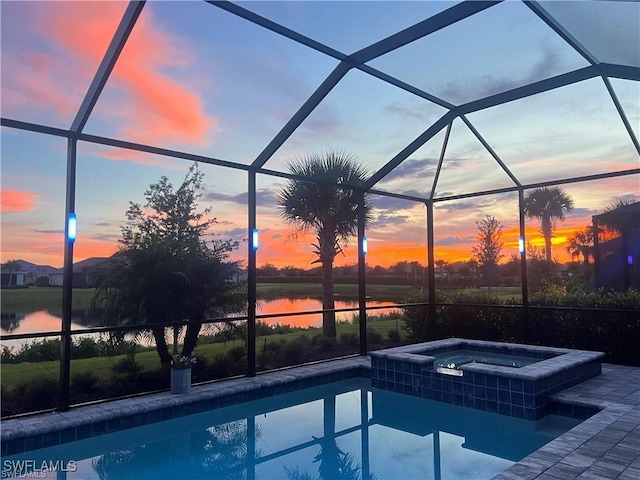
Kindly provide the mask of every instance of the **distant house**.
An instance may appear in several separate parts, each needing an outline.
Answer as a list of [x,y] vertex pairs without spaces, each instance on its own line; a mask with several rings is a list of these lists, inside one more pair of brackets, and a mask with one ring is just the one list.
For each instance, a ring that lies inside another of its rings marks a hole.
[[15,260],[19,266],[16,270],[10,271],[4,268],[2,269],[1,276],[1,285],[6,286],[10,285],[17,286],[33,285],[40,277],[48,278],[53,273],[59,270],[49,265],[39,265],[23,260]]
[[623,291],[629,288],[640,288],[640,201],[632,204],[621,206],[613,210],[593,216],[593,223],[594,231],[607,231],[611,237],[604,240],[597,238],[594,247],[594,258],[596,287],[611,290]]
[[226,281],[230,283],[241,283],[246,282],[248,277],[248,273],[247,270],[239,268],[235,268],[230,274]]
[[[78,262],[73,265],[73,287],[82,288],[95,287],[103,276],[113,267],[114,261],[112,257],[92,257]],[[63,269],[59,269],[49,276],[50,284],[56,286],[63,286]]]

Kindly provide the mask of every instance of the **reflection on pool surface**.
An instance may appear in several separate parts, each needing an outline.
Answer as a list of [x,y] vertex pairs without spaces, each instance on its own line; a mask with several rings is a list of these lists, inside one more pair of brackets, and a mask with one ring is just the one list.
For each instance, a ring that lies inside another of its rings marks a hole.
[[435,354],[434,368],[438,368],[459,369],[460,366],[472,363],[479,363],[483,364],[519,368],[541,361],[541,358],[530,357],[522,355],[512,355],[465,349],[454,350]]
[[[38,466],[44,461],[59,461],[61,465],[75,465],[66,474],[66,479],[145,479],[149,478],[266,479],[449,479],[490,478],[577,424],[578,420],[553,415],[534,422],[371,388],[368,380],[359,378],[334,383],[114,433],[3,458],[3,473],[7,465],[18,465],[20,460],[31,460]],[[56,473],[49,472],[46,478],[56,478]]]

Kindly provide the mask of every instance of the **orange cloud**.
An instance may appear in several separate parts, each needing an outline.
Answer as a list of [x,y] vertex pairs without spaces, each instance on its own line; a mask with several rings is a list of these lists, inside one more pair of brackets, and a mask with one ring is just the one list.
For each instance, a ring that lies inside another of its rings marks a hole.
[[[125,95],[117,104],[105,105],[98,102],[97,110],[124,120],[120,133],[130,140],[146,143],[157,143],[157,140],[206,144],[210,129],[216,126],[216,120],[205,113],[199,95],[187,89],[180,83],[168,77],[164,70],[168,68],[182,67],[191,63],[188,53],[178,44],[178,40],[163,32],[156,26],[147,6],[141,15],[114,69],[111,79]],[[85,71],[95,69],[104,54],[123,12],[122,3],[116,2],[56,2],[56,6],[42,23],[42,27],[57,42],[66,48],[70,54],[80,60],[78,66]],[[106,92],[112,85],[108,84]]]
[[3,189],[0,198],[0,212],[5,213],[31,211],[36,203],[37,194],[29,192]]
[[78,239],[74,245],[74,262],[93,257],[109,257],[115,253],[118,247],[117,243],[110,241],[100,240],[88,237],[83,237]]

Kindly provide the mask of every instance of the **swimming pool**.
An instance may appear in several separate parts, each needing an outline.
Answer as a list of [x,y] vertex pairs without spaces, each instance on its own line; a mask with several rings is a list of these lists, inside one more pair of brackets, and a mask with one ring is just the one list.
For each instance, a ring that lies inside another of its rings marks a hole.
[[10,473],[30,473],[39,478],[56,478],[56,473],[42,470],[43,461],[66,470],[66,479],[125,478],[200,478],[323,479],[342,478],[415,479],[442,478],[451,479],[490,478],[580,422],[567,417],[549,416],[537,422],[519,419],[372,388],[369,379],[353,378],[283,394],[81,440],[3,457],[3,478],[11,478]]

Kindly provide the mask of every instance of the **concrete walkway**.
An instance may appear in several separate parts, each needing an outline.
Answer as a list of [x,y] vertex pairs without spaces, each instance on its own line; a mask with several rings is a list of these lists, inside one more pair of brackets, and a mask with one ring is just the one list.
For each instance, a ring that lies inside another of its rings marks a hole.
[[494,480],[598,480],[608,479],[635,480],[640,479],[640,368],[603,364],[603,374],[597,377],[558,393],[552,397],[556,402],[584,406],[599,407],[601,411],[574,428],[549,443],[494,478]]

